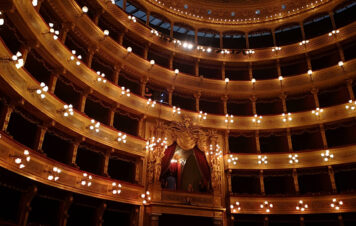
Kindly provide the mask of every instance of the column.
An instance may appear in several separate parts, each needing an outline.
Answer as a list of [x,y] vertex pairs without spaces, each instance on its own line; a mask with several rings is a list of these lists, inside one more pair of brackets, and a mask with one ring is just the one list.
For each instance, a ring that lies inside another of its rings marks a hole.
[[140,81],[140,90],[141,96],[145,97],[143,96],[145,96],[145,90],[147,83],[149,79],[148,77],[142,77]]
[[126,12],[126,8],[127,0],[123,0],[123,11]]
[[260,170],[259,176],[260,180],[260,190],[262,195],[265,195],[264,179],[263,176],[263,170]]
[[347,87],[350,99],[353,100],[355,100],[355,98],[352,86],[353,81],[352,79],[348,79],[347,82]]
[[232,175],[232,170],[231,169],[226,172],[228,172],[227,175],[228,189],[228,193],[231,194],[232,194],[232,181],[231,177],[232,179],[231,173]]
[[121,45],[123,45],[124,35],[125,37],[126,30],[122,32],[118,35],[118,43]]
[[199,65],[200,59],[196,59],[195,64],[195,76],[199,76]]
[[97,51],[97,48],[95,47],[91,48],[88,50],[88,56],[86,58],[85,62],[89,68],[91,68],[92,62],[94,56]]
[[95,13],[93,20],[94,24],[97,25],[98,25],[98,24],[100,17],[104,12],[104,10],[102,9],[100,10],[96,10]]
[[109,177],[108,171],[108,167],[111,153],[115,151],[113,148],[111,149],[106,151],[105,154],[102,159],[102,164],[101,175],[107,177]]
[[248,35],[247,31],[245,34],[246,48],[247,49],[249,49],[250,48],[248,36]]
[[344,226],[343,218],[341,214],[338,215],[339,226]]
[[269,220],[268,216],[265,216],[264,219],[264,226],[268,226],[268,220]]
[[59,209],[59,221],[58,225],[61,226],[66,226],[69,215],[68,213],[69,209],[70,208],[73,201],[73,197],[70,193],[70,195],[67,195],[63,201],[62,200]]
[[115,65],[114,68],[113,79],[113,83],[116,85],[118,85],[119,81],[119,77],[121,70],[121,65]]
[[200,111],[199,102],[199,101],[201,94],[199,91],[198,93],[196,93],[194,94],[196,106],[196,111],[199,112]]
[[301,29],[302,39],[305,40],[306,40],[306,34],[305,36],[304,26],[303,22],[300,22],[299,24]]
[[33,199],[37,193],[38,189],[37,186],[33,185],[31,185],[26,192],[22,193],[21,198],[18,209],[19,212],[18,217],[19,226],[26,226],[27,224],[29,214],[31,210],[31,203]]
[[[34,150],[38,151],[42,153],[43,153],[42,147],[45,135],[47,131],[47,127],[45,126],[40,125],[40,126],[37,127],[37,128],[34,144]],[[53,123],[54,125],[54,122]]]
[[224,219],[215,217],[214,216],[213,221],[214,226],[223,226],[223,220]]
[[146,61],[148,59],[148,55],[150,44],[151,43],[148,43],[146,44],[145,45],[143,55],[143,57]]
[[6,103],[5,104],[4,109],[2,111],[0,117],[0,121],[1,131],[7,131],[7,129],[10,119],[12,113],[14,109],[14,106],[10,105]]
[[74,167],[75,167],[79,168],[78,167],[76,163],[77,154],[80,143],[84,141],[85,139],[86,138],[82,138],[82,139],[74,141],[75,142],[72,142],[70,146],[68,160],[69,158],[69,164]]
[[174,26],[174,22],[171,22],[170,25],[170,38],[173,38],[174,36],[173,30]]
[[63,43],[67,42],[66,41],[67,36],[69,31],[73,30],[75,26],[73,23],[69,22],[66,22],[62,24],[62,28],[59,35],[59,39],[62,40]]
[[253,75],[252,62],[249,62],[249,69],[248,67],[249,71],[248,70],[249,73],[249,77],[251,81],[253,77]]
[[195,45],[198,45],[198,29],[195,29],[194,32],[195,37],[194,35],[194,41]]
[[173,70],[173,64],[174,60],[175,52],[172,52],[169,58],[169,69]]
[[296,194],[299,194],[300,192],[298,177],[297,173],[297,169],[293,168],[292,174],[293,178],[294,186]]
[[147,117],[148,116],[144,115],[140,118],[138,125],[138,136],[141,137],[145,137],[145,120]]
[[224,115],[228,114],[228,110],[227,106],[228,96],[226,95],[224,96],[222,96],[221,99],[223,102],[223,113]]
[[173,87],[169,89],[167,89],[168,93],[168,103],[171,107],[173,104],[172,103],[172,99],[174,88]]
[[221,74],[222,80],[225,80],[226,76],[226,73],[225,68],[226,62],[223,62],[221,68]]
[[273,42],[274,46],[277,46],[276,36],[275,33],[275,29],[272,29],[271,32],[273,38]]
[[150,13],[151,15],[150,11],[146,11],[146,26],[149,26],[150,18]]
[[102,201],[97,208],[95,212],[95,225],[97,226],[101,226],[103,222],[103,218],[105,210],[106,210],[107,204],[106,205],[105,201]]
[[142,173],[143,163],[144,159],[141,157],[139,158],[137,158],[135,162],[135,182],[138,184],[142,184]]
[[48,91],[53,94],[55,92],[56,84],[58,80],[59,75],[58,73],[55,73],[51,74],[49,83],[48,85],[49,89]]
[[116,109],[120,107],[119,106],[118,104],[115,106],[111,107],[111,108],[108,113],[108,125],[111,127],[113,127],[114,123],[114,120]]
[[153,212],[150,216],[150,220],[151,222],[150,226],[159,226],[159,218],[160,214],[153,214]]
[[335,180],[334,171],[332,167],[332,166],[329,165],[328,167],[328,171],[329,175],[332,188],[333,192],[333,193],[337,193],[337,189]]

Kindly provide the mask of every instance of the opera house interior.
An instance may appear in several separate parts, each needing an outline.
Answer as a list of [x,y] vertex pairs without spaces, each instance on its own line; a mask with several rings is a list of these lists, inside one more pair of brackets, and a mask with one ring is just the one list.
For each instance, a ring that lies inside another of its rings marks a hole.
[[0,0],[0,226],[77,226],[81,225],[116,226],[356,226],[356,34],[356,0],[62,0]]

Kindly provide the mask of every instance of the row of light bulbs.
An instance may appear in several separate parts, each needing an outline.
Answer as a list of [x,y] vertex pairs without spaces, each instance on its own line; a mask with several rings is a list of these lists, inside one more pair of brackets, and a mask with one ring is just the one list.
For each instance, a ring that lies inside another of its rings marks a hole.
[[[273,203],[266,201],[265,201],[259,205],[260,209],[264,210],[266,213],[270,213],[272,208],[274,207]],[[344,204],[342,200],[338,200],[335,198],[334,197],[331,201],[330,206],[331,208],[336,210],[340,210],[341,206]],[[309,205],[304,202],[303,200],[299,200],[295,208],[298,211],[303,212],[308,210],[309,209]],[[230,204],[230,209],[231,213],[237,213],[241,211],[242,210],[241,205],[239,201],[237,201],[233,204]]]
[[[334,154],[331,153],[330,150],[325,150],[325,151],[321,153],[322,160],[326,162],[334,158]],[[258,155],[257,158],[257,163],[260,165],[267,165],[268,163],[268,157],[265,155]],[[298,154],[289,154],[288,157],[289,160],[287,161],[291,164],[295,164],[299,163],[298,156]],[[237,165],[238,157],[230,154],[227,158],[227,162],[230,164]]]

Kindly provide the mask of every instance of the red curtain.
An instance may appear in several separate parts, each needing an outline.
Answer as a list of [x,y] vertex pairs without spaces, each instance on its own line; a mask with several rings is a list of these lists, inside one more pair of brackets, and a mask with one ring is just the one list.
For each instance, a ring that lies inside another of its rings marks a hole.
[[210,182],[210,176],[211,178],[210,172],[210,168],[207,161],[205,154],[196,147],[194,149],[194,154],[197,161],[199,167],[203,175],[202,175],[204,179],[208,182]]
[[161,176],[168,170],[171,163],[172,162],[170,162],[174,155],[176,148],[177,144],[175,143],[174,143],[166,149],[163,157],[161,163]]

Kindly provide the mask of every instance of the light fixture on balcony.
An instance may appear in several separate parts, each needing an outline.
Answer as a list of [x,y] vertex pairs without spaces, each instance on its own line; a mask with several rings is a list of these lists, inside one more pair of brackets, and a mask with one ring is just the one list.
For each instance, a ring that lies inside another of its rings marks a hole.
[[90,187],[92,184],[91,179],[92,181],[92,176],[87,174],[88,173],[83,173],[83,177],[80,183],[83,187],[84,186]]
[[304,204],[303,200],[299,200],[299,201],[296,207],[296,210],[303,212],[307,209],[308,209],[308,205],[306,204]]
[[73,108],[72,104],[68,104],[70,105],[64,105],[63,109],[59,112],[62,112],[64,117],[73,116],[74,114]]
[[228,49],[224,49],[223,51],[222,49],[220,53],[223,54],[230,54],[230,51]]
[[155,64],[155,60],[150,60],[150,64],[153,66]]
[[10,155],[9,157],[13,158],[15,163],[19,166],[20,169],[25,168],[27,163],[29,163],[31,159],[30,154],[28,150],[24,150],[23,155]]
[[300,46],[305,45],[309,43],[309,40],[304,40],[299,43]]
[[129,15],[128,18],[130,20],[135,23],[136,23],[136,17]]
[[15,62],[15,65],[17,69],[19,69],[24,66],[24,62],[22,54],[19,50],[17,53],[10,58],[0,58],[0,61],[6,61]]
[[151,29],[151,33],[157,36],[159,36],[159,32],[157,30]]
[[179,73],[179,69],[175,69],[174,72],[177,76]]
[[130,53],[132,52],[132,47],[128,46],[130,47],[127,47],[127,52]]
[[119,183],[113,182],[112,185],[112,192],[115,196],[116,195],[120,194],[122,190],[120,189],[122,189],[122,185]]
[[321,115],[322,112],[323,114],[323,109],[322,109],[318,107],[319,108],[317,108],[314,110],[312,110],[312,114],[316,115],[317,116]]
[[283,76],[279,76],[278,78],[280,82],[281,81],[283,80]]
[[57,167],[53,167],[52,170],[51,170],[48,172],[49,174],[47,178],[48,180],[53,181],[51,180],[58,181],[60,177],[61,169],[60,169]]
[[237,165],[237,163],[238,157],[234,157],[233,155],[229,155],[229,159],[228,157],[227,162],[233,164],[233,165]]
[[0,11],[0,26],[4,25],[5,20],[4,22],[4,20],[2,11]]
[[328,35],[331,36],[338,34],[340,31],[338,30],[332,30],[331,33],[330,31]]
[[255,53],[255,51],[251,49],[247,50],[245,52],[246,55],[251,55]]
[[38,0],[32,0],[32,4],[35,8],[38,4]]
[[187,42],[183,42],[182,47],[185,49],[192,50],[194,46],[193,45],[192,43]]
[[335,198],[332,199],[332,204],[331,202],[330,207],[336,210],[340,210],[341,206],[344,204],[343,201],[339,200],[339,201]]
[[76,65],[80,66],[79,65],[81,64],[80,60],[82,60],[82,56],[80,55],[76,56],[76,50],[72,50],[71,53],[72,51],[72,56],[70,57],[70,61],[75,61],[73,60],[78,59],[76,61]]
[[207,113],[202,111],[200,111],[198,116],[200,120],[201,119],[206,120],[207,116]]
[[344,63],[343,61],[339,61],[338,64],[338,66],[343,67]]
[[272,50],[272,52],[280,51],[282,48],[280,47],[273,47]]
[[312,75],[313,71],[310,69],[307,71],[308,75]]
[[209,46],[206,50],[206,52],[210,53],[212,50]]
[[254,78],[252,78],[251,81],[253,84],[256,83],[256,79]]
[[241,210],[240,204],[237,200],[235,203],[236,204],[231,204],[230,207],[231,213],[235,213]]
[[125,95],[128,97],[130,97],[130,89],[126,89],[123,85],[121,88],[121,94],[122,96]]
[[282,120],[283,122],[292,121],[292,118],[291,113],[287,113],[286,115],[286,113],[282,113]]
[[181,110],[178,106],[178,108],[175,106],[174,105],[172,110],[174,114],[177,113],[177,114],[181,114]]
[[348,103],[350,103],[345,106],[345,108],[348,110],[352,110],[353,112],[356,108],[356,101],[351,100],[350,99]]
[[82,9],[83,14],[84,13],[88,13],[88,9],[89,10],[87,6],[83,6]]
[[329,161],[330,159],[334,158],[334,155],[329,152],[331,151],[327,150],[325,152],[321,153],[321,156],[325,162]]
[[[58,39],[59,31],[54,29],[54,24],[52,23],[50,23],[48,24],[50,29],[49,28],[49,33],[53,35],[53,39],[56,40]],[[45,32],[44,34],[46,34]]]
[[143,204],[149,204],[147,203],[151,201],[151,195],[149,191],[144,192],[146,193],[141,194],[141,198],[143,199],[142,203],[143,201]]
[[299,162],[298,158],[298,154],[289,154],[288,158],[289,156],[289,162],[290,164],[294,164]]
[[101,82],[105,84],[107,81],[105,78],[105,74],[100,72],[101,71],[97,71],[97,76],[98,74],[97,80],[100,84]]
[[225,123],[230,123],[228,122],[233,123],[234,121],[234,116],[232,115],[226,114],[225,117]]
[[118,136],[117,140],[120,144],[120,142],[126,143],[127,141],[126,142],[127,135],[125,133],[119,132],[118,131]]
[[256,113],[252,119],[252,122],[260,124],[262,121],[263,116],[262,118],[262,116],[258,116]]
[[264,203],[260,204],[260,208],[262,209],[266,209],[264,210],[268,213],[271,211],[269,210],[273,208],[273,204],[268,202],[269,201],[264,201]]
[[43,99],[47,96],[44,94],[48,91],[48,87],[43,81],[42,83],[41,81],[40,86],[39,88],[29,88],[30,93],[31,92],[35,92],[38,96],[39,95],[40,98]]
[[258,155],[258,164],[267,164],[268,163],[267,158],[267,156],[264,156]]
[[109,30],[105,30],[103,31],[104,35],[105,36],[109,36],[110,33]]
[[226,84],[229,83],[230,79],[229,78],[225,78],[225,82]]
[[98,122],[93,119],[91,119],[91,126],[90,124],[89,129],[94,131],[98,133],[100,130],[100,122]]
[[149,106],[153,108],[155,107],[156,103],[156,101],[152,101],[152,100],[153,99],[149,98],[146,103],[148,107]]

